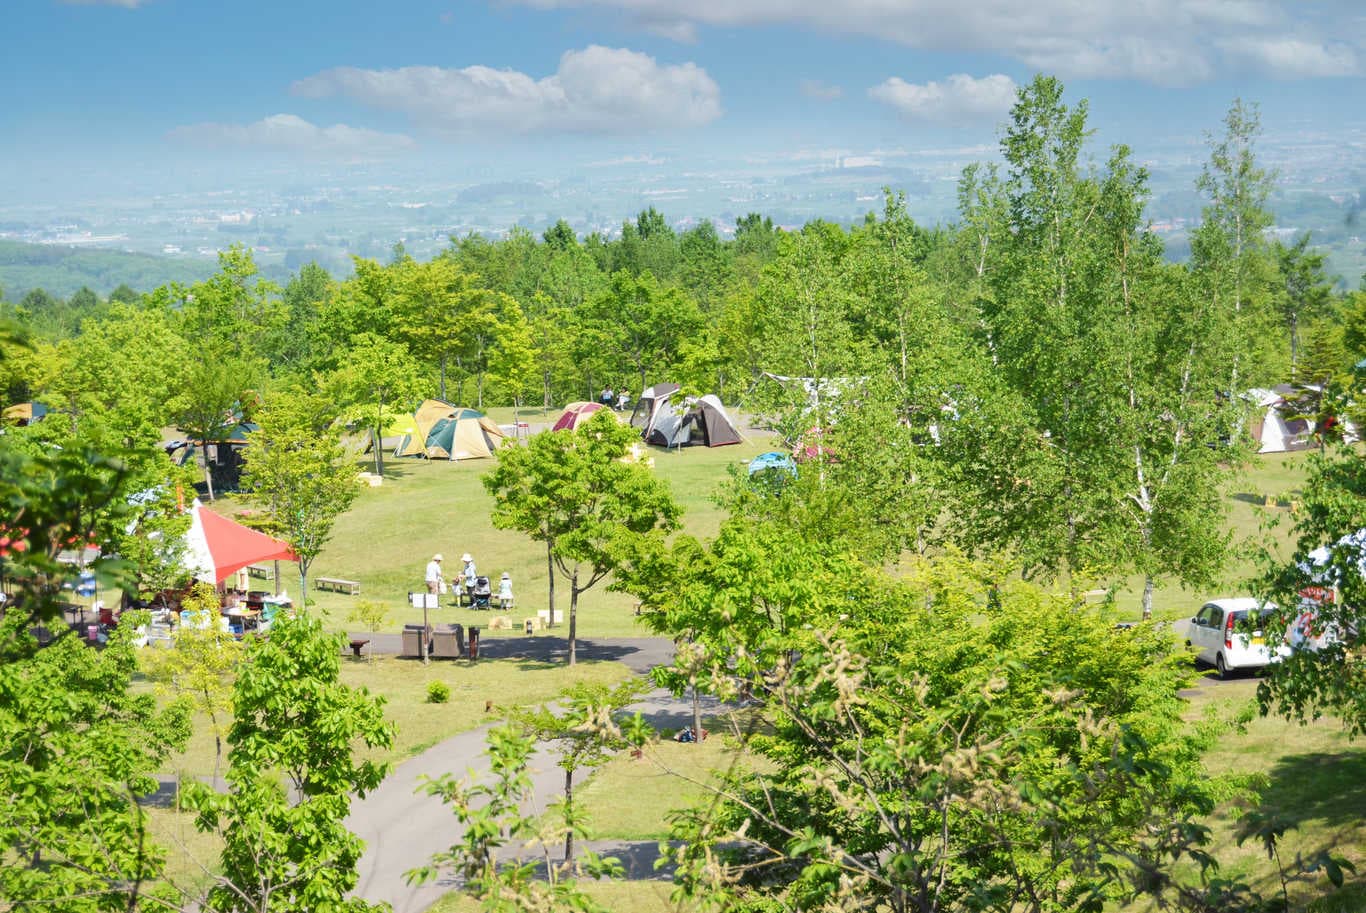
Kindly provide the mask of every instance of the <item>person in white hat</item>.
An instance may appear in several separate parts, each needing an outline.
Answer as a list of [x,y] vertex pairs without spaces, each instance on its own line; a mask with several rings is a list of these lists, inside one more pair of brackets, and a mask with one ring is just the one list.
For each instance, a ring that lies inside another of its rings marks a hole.
[[443,557],[440,553],[436,553],[429,562],[426,568],[425,578],[428,594],[439,594],[443,580],[441,562],[443,561]]
[[464,586],[467,595],[471,594],[475,586],[477,574],[474,560],[469,553],[464,553],[461,559],[464,564],[462,573]]
[[499,597],[500,608],[505,610],[512,608],[514,602],[514,598],[512,590],[512,584],[509,572],[503,572],[500,581]]

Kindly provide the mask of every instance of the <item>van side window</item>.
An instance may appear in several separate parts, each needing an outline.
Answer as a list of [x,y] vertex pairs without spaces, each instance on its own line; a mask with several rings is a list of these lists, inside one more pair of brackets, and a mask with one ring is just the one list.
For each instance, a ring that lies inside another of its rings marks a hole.
[[1207,627],[1210,623],[1210,615],[1213,608],[1208,605],[1204,605],[1199,611],[1195,617],[1194,622],[1199,625]]
[[1211,607],[1211,610],[1208,623],[1211,627],[1222,629],[1224,622],[1225,613],[1222,609],[1215,607]]

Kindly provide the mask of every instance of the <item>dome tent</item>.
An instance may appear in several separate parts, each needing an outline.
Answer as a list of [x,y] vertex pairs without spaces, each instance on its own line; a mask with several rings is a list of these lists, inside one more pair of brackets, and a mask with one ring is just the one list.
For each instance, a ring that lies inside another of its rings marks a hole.
[[596,412],[606,408],[603,404],[596,402],[589,402],[578,401],[569,403],[551,430],[574,430]]
[[415,412],[414,419],[417,429],[414,435],[406,436],[395,453],[399,456],[425,456],[430,459],[456,460],[491,457],[494,450],[501,445],[504,437],[502,430],[483,414],[473,409],[458,407],[444,401],[428,399],[424,401]]

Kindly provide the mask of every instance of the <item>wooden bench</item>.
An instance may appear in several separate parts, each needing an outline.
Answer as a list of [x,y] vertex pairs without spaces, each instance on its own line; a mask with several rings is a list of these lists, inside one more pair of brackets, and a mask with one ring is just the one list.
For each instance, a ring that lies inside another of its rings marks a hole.
[[320,590],[328,590],[347,593],[351,595],[356,595],[360,593],[361,586],[360,582],[337,578],[319,577],[315,581],[316,588]]
[[273,569],[262,565],[248,565],[247,570],[249,576],[265,579],[270,579],[274,577]]

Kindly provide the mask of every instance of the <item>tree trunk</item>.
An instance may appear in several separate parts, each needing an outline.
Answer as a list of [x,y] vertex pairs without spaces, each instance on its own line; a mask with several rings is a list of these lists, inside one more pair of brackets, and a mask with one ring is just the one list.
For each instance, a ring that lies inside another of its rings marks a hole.
[[439,399],[446,400],[446,385],[447,353],[442,352],[440,356],[439,365]]
[[564,860],[566,864],[572,862],[574,850],[574,827],[572,823],[574,819],[573,810],[573,770],[565,770],[565,810],[568,826],[566,827]]
[[1146,574],[1142,600],[1142,619],[1146,621],[1150,619],[1152,614],[1152,598],[1155,582],[1152,574]]
[[695,741],[695,745],[700,747],[702,739],[702,727],[701,720],[700,699],[696,682],[696,674],[694,670],[691,676],[690,687],[691,687],[693,728]]
[[375,440],[376,474],[382,478],[384,470],[383,459],[382,433],[383,423],[384,395],[381,393],[379,397],[376,418]]
[[298,606],[301,611],[306,611],[307,595],[307,581],[308,563],[300,560],[299,565],[301,586]]
[[208,497],[211,502],[215,500],[215,495],[207,446],[206,442],[200,441],[200,448],[204,464],[205,478]]
[[547,548],[548,587],[549,599],[549,616],[547,622],[547,627],[553,627],[555,620],[555,569],[552,552],[552,544],[548,540]]
[[576,662],[576,616],[579,591],[577,584],[577,569],[571,579],[571,601],[569,615],[568,650],[568,665],[572,667]]
[[274,595],[278,596],[280,592],[280,583],[281,579],[280,566],[280,562],[277,558],[274,562],[273,575],[273,587]]

